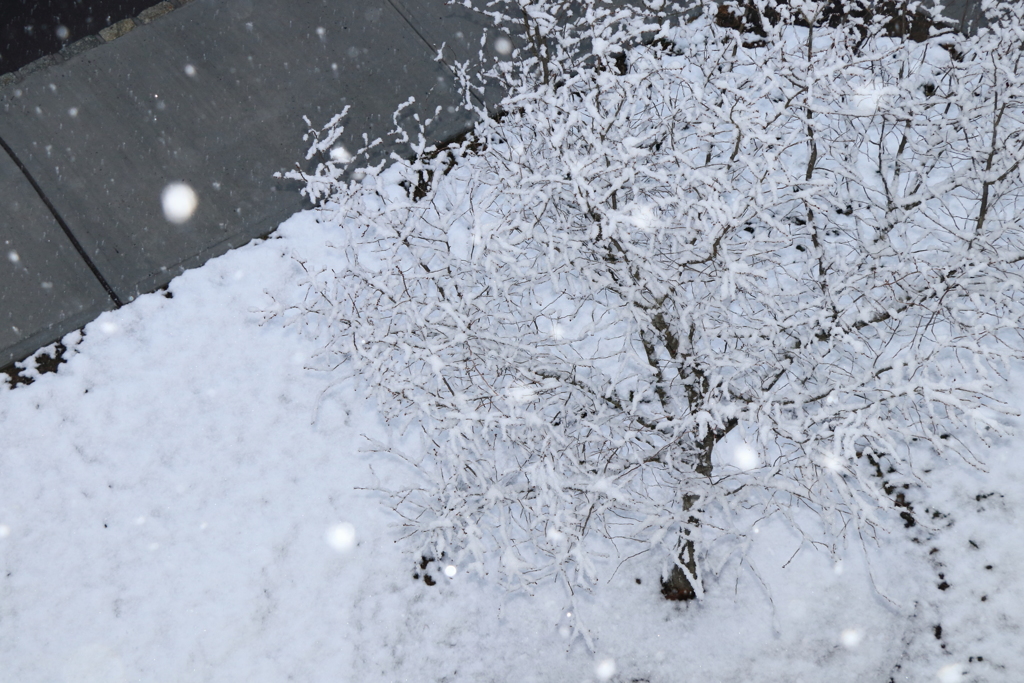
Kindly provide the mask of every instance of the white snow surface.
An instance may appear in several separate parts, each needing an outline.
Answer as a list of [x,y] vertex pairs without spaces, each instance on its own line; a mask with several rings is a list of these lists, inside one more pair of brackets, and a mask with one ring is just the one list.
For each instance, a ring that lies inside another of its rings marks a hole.
[[[1015,440],[977,451],[989,471],[949,462],[921,475],[928,492],[910,490],[919,524],[828,552],[807,545],[780,520],[764,520],[744,566],[729,565],[707,581],[702,603],[667,603],[659,593],[657,568],[641,557],[622,562],[610,582],[579,598],[571,615],[562,584],[538,585],[532,593],[507,593],[486,580],[435,560],[422,569],[378,486],[395,487],[415,474],[403,461],[368,452],[368,440],[409,442],[382,421],[364,389],[308,367],[318,342],[267,317],[278,301],[295,300],[300,267],[291,254],[321,254],[337,229],[309,210],[288,220],[271,239],[240,248],[174,280],[167,291],[146,295],[66,338],[68,360],[52,375],[25,370],[34,383],[0,391],[0,682],[326,681],[700,681],[880,681],[1012,681],[1024,676],[1024,533],[1024,464]],[[1022,393],[1008,389],[1005,399],[1017,407]],[[593,650],[573,630],[588,629]]]

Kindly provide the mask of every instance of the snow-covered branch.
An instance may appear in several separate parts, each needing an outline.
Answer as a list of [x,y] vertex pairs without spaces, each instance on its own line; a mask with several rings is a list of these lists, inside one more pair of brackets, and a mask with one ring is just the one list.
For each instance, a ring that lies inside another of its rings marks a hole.
[[[404,519],[434,548],[483,571],[495,561],[514,586],[559,576],[575,588],[596,583],[601,552],[659,551],[679,596],[701,595],[701,555],[717,533],[743,534],[733,522],[751,505],[769,514],[803,504],[819,512],[829,534],[886,523],[897,514],[893,485],[911,480],[915,447],[972,460],[948,435],[954,428],[989,429],[1001,364],[1021,353],[1024,234],[1021,224],[1024,129],[1019,8],[993,9],[992,26],[969,38],[938,29],[921,41],[894,34],[886,22],[817,23],[816,2],[801,2],[803,20],[771,2],[758,39],[717,18],[715,6],[691,22],[678,22],[682,7],[654,10],[535,0],[491,15],[526,46],[482,75],[509,87],[498,115],[481,109],[473,135],[440,150],[421,141],[415,160],[360,170],[361,180],[344,182],[334,160],[303,179],[338,228],[339,260],[309,280],[309,300],[295,310],[324,326],[325,353],[370,383],[390,420],[420,420],[429,433],[428,487],[398,493]],[[737,467],[724,449],[741,439],[757,456]],[[336,137],[337,119],[316,137],[311,155]],[[480,85],[463,69],[466,90]]]

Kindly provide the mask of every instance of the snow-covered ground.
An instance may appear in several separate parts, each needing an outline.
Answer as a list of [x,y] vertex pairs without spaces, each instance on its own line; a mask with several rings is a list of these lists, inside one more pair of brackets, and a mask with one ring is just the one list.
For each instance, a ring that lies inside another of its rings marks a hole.
[[[401,461],[366,452],[367,439],[396,440],[359,388],[307,367],[318,343],[264,313],[297,296],[298,265],[291,254],[319,255],[335,229],[308,212],[293,216],[271,239],[236,250],[176,279],[167,292],[146,295],[68,338],[67,364],[27,385],[0,388],[0,677],[2,683],[169,681],[418,681],[766,681],[1020,681],[1024,672],[1024,463],[1015,440],[979,452],[988,471],[953,462],[923,474],[929,501],[915,503],[919,525],[839,548],[841,563],[805,544],[781,522],[763,521],[750,555],[754,571],[732,564],[709,582],[703,603],[669,603],[659,596],[657,569],[639,558],[623,564],[609,583],[578,599],[575,614],[561,585],[539,585],[533,595],[506,593],[494,585],[432,561],[423,569],[401,540],[402,531],[377,488],[414,475]],[[1024,405],[1024,375],[1012,382],[1007,401]],[[574,625],[588,630],[595,648],[572,636]]]

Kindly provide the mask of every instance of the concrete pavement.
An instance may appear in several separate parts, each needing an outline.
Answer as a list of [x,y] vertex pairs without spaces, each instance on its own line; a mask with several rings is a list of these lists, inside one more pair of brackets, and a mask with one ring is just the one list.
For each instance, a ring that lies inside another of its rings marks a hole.
[[[446,56],[464,59],[476,54],[485,23],[481,16],[438,0],[166,0],[61,50],[0,79],[0,328],[0,368],[29,355],[108,310],[163,285],[184,270],[274,230],[285,217],[307,206],[295,183],[273,178],[303,158],[304,114],[318,127],[351,104],[343,145],[358,149],[362,135],[386,136],[395,106],[412,95],[418,104],[406,112],[431,116],[438,105],[445,111],[427,131],[437,141],[463,131],[471,123],[458,104],[452,74],[433,58],[443,42]],[[186,182],[199,198],[195,213],[182,224],[167,221],[160,196],[169,183]],[[977,0],[955,0],[946,12],[970,24],[977,21]]]
[[[404,1],[400,13],[389,0],[195,0],[179,7],[164,2],[141,18],[107,30],[110,43],[93,39],[81,52],[59,62],[27,67],[16,82],[0,88],[0,135],[10,154],[0,152],[0,339],[0,367],[25,356],[109,309],[165,284],[183,270],[272,231],[286,217],[307,205],[294,182],[274,180],[274,173],[291,167],[304,156],[305,114],[317,127],[351,104],[343,145],[356,149],[363,135],[386,136],[396,105],[414,95],[417,111],[430,115],[438,105],[448,110],[427,131],[438,141],[463,131],[470,123],[457,104],[452,75],[434,60],[436,49],[414,23],[423,15],[431,36],[466,48],[480,43],[477,18],[465,10],[447,11],[443,25],[436,22],[431,2]],[[166,220],[160,194],[172,182],[187,182],[199,197],[196,212],[180,226]]]

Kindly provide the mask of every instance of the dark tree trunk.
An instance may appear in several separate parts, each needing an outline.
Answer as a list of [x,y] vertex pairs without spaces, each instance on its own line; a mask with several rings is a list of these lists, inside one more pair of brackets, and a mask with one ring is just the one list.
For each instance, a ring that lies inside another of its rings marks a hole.
[[[661,591],[666,600],[687,601],[697,598],[697,592],[689,577],[697,578],[696,549],[693,540],[689,538],[690,530],[685,530],[679,557],[680,562],[686,569],[685,573],[677,564],[673,566],[669,576],[661,580]],[[689,494],[684,496],[684,511],[690,511],[699,499],[696,495]],[[692,515],[689,520],[692,525],[698,523],[698,519]]]
[[[668,577],[661,580],[661,591],[666,600],[687,601],[697,598],[697,592],[690,577],[698,581],[695,543],[690,537],[691,529],[684,529],[678,562],[683,566],[674,565]],[[722,431],[709,430],[705,436],[699,443],[700,450],[694,469],[697,474],[712,479],[712,454],[715,446],[736,424],[736,420],[731,420]],[[700,496],[693,494],[683,494],[683,512],[695,512],[688,519],[689,527],[696,527],[701,523],[694,506],[700,501]]]

